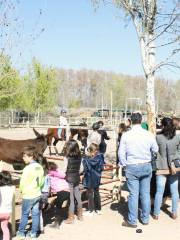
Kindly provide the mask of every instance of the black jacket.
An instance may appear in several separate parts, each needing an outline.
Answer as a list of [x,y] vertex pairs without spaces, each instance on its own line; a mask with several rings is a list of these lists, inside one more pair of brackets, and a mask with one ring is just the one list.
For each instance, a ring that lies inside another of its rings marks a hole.
[[72,158],[68,158],[68,163],[66,173],[66,178],[67,182],[72,184],[74,185],[78,185],[80,181],[80,174],[79,174],[81,162],[81,158],[74,158],[70,157]]
[[103,129],[99,129],[98,132],[101,136],[101,143],[99,145],[99,152],[104,154],[106,152],[106,148],[107,144],[106,144],[105,140],[109,140],[110,138],[107,134],[107,132]]

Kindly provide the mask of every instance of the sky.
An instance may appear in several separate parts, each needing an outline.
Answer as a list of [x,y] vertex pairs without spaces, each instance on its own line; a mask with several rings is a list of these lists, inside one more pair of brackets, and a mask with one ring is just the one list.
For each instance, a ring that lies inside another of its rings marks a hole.
[[[69,69],[79,69],[84,68],[97,70],[114,71],[118,73],[133,75],[143,75],[143,70],[141,64],[139,46],[134,28],[130,21],[127,25],[123,18],[124,16],[110,6],[101,6],[95,11],[90,0],[33,0],[29,1],[25,0],[20,0],[18,6],[19,15],[23,23],[22,31],[23,33],[20,44],[21,52],[21,58],[15,63],[25,69],[34,56],[43,64],[50,66]],[[176,79],[180,76],[178,71],[162,71],[158,74],[162,77]]]

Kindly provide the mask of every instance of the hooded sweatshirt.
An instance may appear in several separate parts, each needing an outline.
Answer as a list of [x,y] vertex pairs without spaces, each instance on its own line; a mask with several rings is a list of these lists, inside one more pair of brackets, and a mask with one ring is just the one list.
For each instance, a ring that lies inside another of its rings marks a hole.
[[101,175],[103,168],[104,162],[104,158],[103,154],[99,153],[94,157],[87,157],[83,158],[84,175],[83,184],[85,188],[95,188],[99,187],[101,179]]

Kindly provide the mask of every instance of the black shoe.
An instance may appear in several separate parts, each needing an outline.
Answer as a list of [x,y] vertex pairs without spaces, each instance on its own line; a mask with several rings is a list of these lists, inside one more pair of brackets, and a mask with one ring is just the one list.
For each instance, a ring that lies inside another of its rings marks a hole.
[[148,225],[150,223],[145,223],[141,221],[140,221],[142,225]]
[[59,229],[60,226],[58,221],[55,221],[54,223],[50,225],[50,229],[51,228]]
[[130,222],[124,221],[122,224],[122,226],[127,227],[133,228],[137,228],[137,225],[133,224],[128,223]]
[[139,222],[143,225],[148,225],[149,223],[148,221],[147,223],[143,222],[140,218]]

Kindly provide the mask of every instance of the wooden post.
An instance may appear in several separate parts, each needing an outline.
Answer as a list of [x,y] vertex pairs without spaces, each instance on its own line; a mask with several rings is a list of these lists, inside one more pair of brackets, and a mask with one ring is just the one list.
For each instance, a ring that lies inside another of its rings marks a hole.
[[16,234],[16,224],[15,209],[15,192],[13,196],[12,206],[12,210],[11,217],[10,221],[11,221],[12,234],[13,238]]

